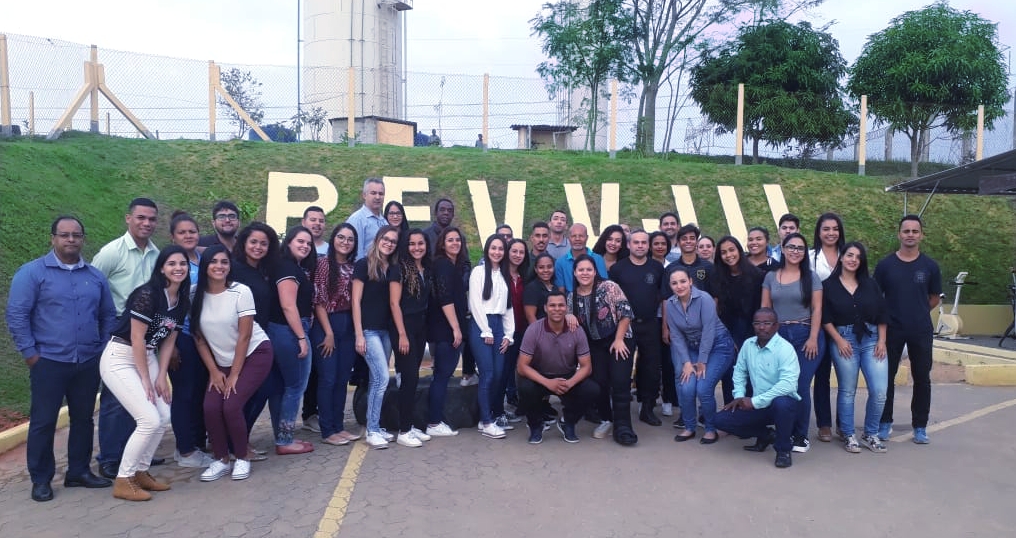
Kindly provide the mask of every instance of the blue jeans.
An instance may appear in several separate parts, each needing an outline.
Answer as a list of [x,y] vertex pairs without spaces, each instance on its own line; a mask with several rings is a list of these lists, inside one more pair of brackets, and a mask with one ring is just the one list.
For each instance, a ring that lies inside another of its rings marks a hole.
[[770,431],[767,426],[774,425],[776,435],[773,445],[776,452],[792,452],[792,440],[791,431],[798,412],[799,401],[790,396],[780,396],[773,399],[768,407],[760,409],[744,410],[728,410],[717,413],[715,418],[716,428],[742,438],[753,437],[768,437]]
[[[717,431],[713,420],[716,414],[715,389],[721,378],[735,360],[734,343],[728,332],[722,331],[716,335],[706,366],[705,376],[701,379],[694,375],[689,376],[688,380],[682,383],[680,378],[684,363],[679,360],[676,354],[671,354],[676,375],[675,383],[679,401],[681,414],[687,429],[693,430],[697,420],[696,397],[701,408],[701,413],[704,418],[704,430],[708,433]],[[688,345],[688,354],[694,363],[698,363],[699,346]]]
[[[274,359],[271,376],[276,378],[273,391],[269,396],[268,406],[271,414],[275,443],[278,447],[293,444],[297,417],[308,380],[312,361],[312,356],[298,357],[299,341],[296,335],[288,325],[269,322],[266,332],[272,343],[274,354]],[[309,319],[302,319],[304,333],[309,332]]]
[[504,362],[504,355],[500,351],[500,347],[504,339],[504,333],[501,315],[487,315],[487,322],[493,334],[493,344],[484,343],[479,326],[473,321],[470,325],[470,344],[476,364],[479,379],[477,395],[481,422],[487,424],[495,420],[492,412],[495,407],[493,401],[496,396],[495,383],[503,376]]
[[78,477],[88,472],[92,452],[94,424],[93,419],[94,405],[100,379],[98,358],[79,363],[66,363],[40,358],[29,371],[31,391],[31,411],[26,450],[27,464],[32,483],[49,484],[54,477],[56,466],[54,451],[55,434],[60,407],[66,396],[70,422],[67,444],[67,477]]
[[366,352],[364,356],[369,370],[369,378],[366,423],[367,432],[380,432],[380,419],[384,397],[389,381],[389,359],[391,355],[391,345],[388,331],[380,330],[363,330],[366,343]]
[[504,355],[504,364],[501,375],[495,386],[495,393],[492,398],[492,413],[495,418],[505,413],[504,405],[506,397],[509,401],[518,401],[516,378],[516,367],[523,333],[517,331],[514,335],[514,342],[506,351]]
[[347,389],[356,355],[354,330],[350,310],[327,314],[333,336],[335,348],[330,356],[323,356],[318,346],[324,338],[324,330],[316,323],[310,331],[313,353],[313,359],[317,374],[317,400],[318,414],[322,439],[345,430],[343,422]]
[[203,404],[208,387],[209,373],[198,353],[192,335],[180,332],[176,340],[176,347],[180,360],[178,368],[168,372],[172,387],[171,422],[175,437],[177,451],[182,455],[190,453],[196,449],[205,447],[207,438],[205,425]]
[[429,347],[433,360],[433,375],[428,396],[428,425],[435,425],[443,421],[445,404],[449,381],[453,374],[459,359],[463,344],[456,348],[452,346],[452,342],[430,342]]
[[830,346],[838,381],[837,408],[839,429],[848,435],[854,434],[854,403],[859,371],[863,373],[868,393],[864,422],[864,435],[876,435],[885,403],[889,379],[889,365],[886,358],[876,359],[874,355],[874,349],[877,342],[877,326],[870,324],[866,324],[870,334],[864,337],[858,342],[852,326],[838,326],[837,330],[841,336],[851,344],[853,353],[850,357],[842,357],[834,344]]
[[119,463],[128,440],[136,427],[136,421],[127,411],[108,387],[103,386],[100,395],[100,406],[98,420],[98,430],[97,434],[99,447],[99,453],[96,457],[98,464]]
[[798,414],[793,429],[793,436],[807,439],[810,422],[812,400],[811,383],[825,353],[825,340],[824,335],[820,330],[817,343],[818,349],[817,354],[814,358],[810,359],[805,356],[804,345],[810,334],[811,326],[803,324],[782,324],[779,329],[779,334],[791,344],[797,353],[800,369],[797,391],[801,399],[797,409]]

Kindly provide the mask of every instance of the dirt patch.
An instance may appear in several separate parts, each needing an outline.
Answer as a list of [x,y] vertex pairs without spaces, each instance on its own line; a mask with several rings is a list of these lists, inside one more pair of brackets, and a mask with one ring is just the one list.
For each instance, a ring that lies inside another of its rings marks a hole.
[[28,422],[29,417],[19,412],[5,409],[0,409],[0,431],[4,431],[26,422]]

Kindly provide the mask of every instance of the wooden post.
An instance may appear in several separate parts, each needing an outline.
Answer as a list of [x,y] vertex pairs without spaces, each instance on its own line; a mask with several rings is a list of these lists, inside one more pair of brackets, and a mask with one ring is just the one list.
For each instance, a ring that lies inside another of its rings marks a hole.
[[977,140],[975,158],[976,161],[982,160],[983,156],[984,134],[984,104],[978,106],[977,115]]
[[208,102],[209,126],[209,141],[216,141],[216,100],[215,89],[220,78],[219,69],[213,60],[209,60],[209,67]]
[[348,117],[347,122],[347,143],[350,148],[355,147],[355,68],[351,66],[348,70],[348,89],[347,112]]
[[[99,133],[99,100],[98,102],[99,91],[98,86],[94,85],[90,94],[90,125],[89,130],[93,133]],[[97,48],[95,45],[91,45],[90,50],[90,60],[93,65],[98,65]]]
[[616,140],[617,128],[618,85],[618,81],[614,78],[611,82],[611,95],[610,116],[609,139],[609,159],[615,159],[617,146]]
[[743,162],[743,148],[744,126],[744,84],[739,82],[737,97],[736,126],[735,135],[736,139],[735,158],[735,164],[740,166]]
[[13,133],[11,115],[8,52],[6,34],[0,34],[0,137],[10,137]]
[[866,158],[867,117],[867,95],[862,95],[860,105],[859,130],[858,166],[858,175],[865,176]]
[[28,128],[30,136],[34,136],[35,132],[35,116],[34,91],[29,91],[29,104],[28,119],[29,123]]
[[482,116],[483,151],[487,152],[489,145],[489,73],[485,73],[483,80],[483,93]]

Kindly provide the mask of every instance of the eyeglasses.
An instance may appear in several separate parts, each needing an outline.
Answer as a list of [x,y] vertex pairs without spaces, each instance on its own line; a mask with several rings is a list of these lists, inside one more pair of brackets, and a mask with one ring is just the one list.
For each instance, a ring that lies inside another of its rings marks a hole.
[[770,326],[776,325],[776,322],[768,321],[753,321],[752,324],[755,327],[772,327]]
[[354,242],[355,238],[352,236],[347,236],[339,234],[334,237],[340,242],[343,243],[350,243]]
[[64,240],[70,239],[72,238],[76,240],[80,240],[85,237],[85,233],[79,233],[62,232],[58,233],[51,234],[54,236]]
[[234,214],[219,214],[214,217],[216,221],[234,221],[238,220],[238,215]]
[[802,245],[787,244],[782,248],[789,252],[806,252],[806,247]]
[[398,241],[398,239],[392,239],[388,237],[384,236],[382,236],[380,240],[382,242],[394,245],[397,245]]
[[387,216],[391,217],[396,216],[401,216],[404,214],[400,211],[394,210],[396,211],[389,211],[387,214]]

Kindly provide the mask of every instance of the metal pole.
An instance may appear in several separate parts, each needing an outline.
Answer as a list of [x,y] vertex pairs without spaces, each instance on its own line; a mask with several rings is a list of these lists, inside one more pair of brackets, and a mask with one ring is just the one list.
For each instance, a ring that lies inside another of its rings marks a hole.
[[348,100],[347,105],[348,109],[347,130],[347,143],[350,148],[355,147],[355,68],[351,65],[348,69]]
[[617,112],[618,90],[618,82],[616,78],[611,81],[611,93],[609,139],[609,159],[616,159],[616,154]]
[[[90,132],[95,133],[100,133],[99,120],[98,84],[92,86],[90,94]],[[90,50],[90,60],[93,65],[98,65],[97,52],[97,48],[95,45],[91,45]]]
[[30,136],[34,136],[35,132],[35,110],[34,95],[34,91],[29,91],[29,109],[28,113],[29,115],[28,119],[29,123],[28,128]]
[[744,84],[739,82],[737,92],[736,131],[735,165],[739,165],[743,164],[743,148],[744,126]]
[[483,79],[483,106],[482,115],[483,151],[487,152],[489,145],[489,114],[489,74],[485,72]]
[[861,95],[860,112],[858,159],[858,175],[865,176],[866,160],[866,147],[867,125],[867,95]]
[[208,98],[209,130],[209,141],[216,141],[216,98],[215,87],[219,81],[219,72],[214,62],[210,60],[209,65]]
[[[296,58],[297,82],[296,86],[297,96],[297,121],[302,122],[301,114],[302,110],[301,105],[302,96],[301,91],[301,49],[302,45],[301,36],[301,0],[296,0],[297,4],[297,24],[296,29],[297,37],[296,41],[297,45]],[[302,138],[300,131],[302,131],[302,125],[297,134],[298,139]]]
[[983,158],[984,132],[984,104],[978,106],[977,115],[977,142],[976,147],[975,160],[978,161]]

